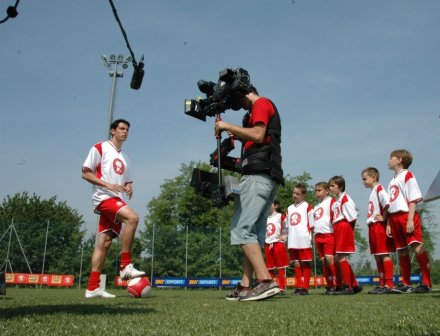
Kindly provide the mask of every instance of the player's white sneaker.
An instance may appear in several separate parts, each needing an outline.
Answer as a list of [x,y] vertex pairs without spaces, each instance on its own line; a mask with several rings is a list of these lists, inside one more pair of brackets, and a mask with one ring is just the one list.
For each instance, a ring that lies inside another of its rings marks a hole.
[[97,297],[108,298],[115,298],[116,296],[107,292],[104,290],[100,288],[98,288],[92,291],[86,289],[85,298],[93,298]]
[[128,264],[128,265],[124,267],[124,269],[120,271],[120,276],[121,280],[127,280],[145,276],[145,272],[141,271],[138,270],[134,268],[133,264]]

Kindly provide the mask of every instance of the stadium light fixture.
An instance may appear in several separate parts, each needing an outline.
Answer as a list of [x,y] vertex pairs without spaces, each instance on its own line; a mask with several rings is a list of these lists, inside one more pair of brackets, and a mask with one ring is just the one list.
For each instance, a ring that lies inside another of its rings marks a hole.
[[[125,57],[121,54],[117,56],[114,54],[112,54],[108,57],[102,54],[101,58],[103,62],[105,67],[108,69],[108,73],[111,78],[112,76],[112,82],[110,98],[108,116],[108,121],[106,131],[106,135],[107,133],[109,140],[111,137],[109,131],[110,126],[113,121],[114,106],[115,100],[117,82],[117,78],[123,77],[123,70],[128,68],[128,63],[132,62],[132,56]],[[122,69],[118,70],[120,65]]]

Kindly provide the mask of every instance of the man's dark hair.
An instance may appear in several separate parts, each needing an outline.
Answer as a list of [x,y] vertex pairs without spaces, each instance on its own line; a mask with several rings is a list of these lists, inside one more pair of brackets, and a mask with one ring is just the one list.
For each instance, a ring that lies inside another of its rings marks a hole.
[[251,84],[250,88],[251,90],[251,92],[255,93],[253,94],[259,95],[258,91],[257,91],[256,87]]
[[130,128],[130,124],[127,120],[123,119],[118,119],[114,121],[113,121],[110,126],[110,130],[112,129],[116,129],[120,123],[124,123],[125,124]]

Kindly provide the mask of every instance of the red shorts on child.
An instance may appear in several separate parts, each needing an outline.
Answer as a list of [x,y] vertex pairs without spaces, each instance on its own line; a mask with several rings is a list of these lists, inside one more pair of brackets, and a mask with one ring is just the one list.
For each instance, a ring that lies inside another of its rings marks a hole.
[[369,231],[369,239],[370,253],[373,255],[383,255],[392,253],[396,251],[395,245],[393,239],[386,235],[386,224],[382,222],[371,223],[368,227]]
[[352,226],[346,221],[342,220],[333,225],[334,232],[335,238],[335,249],[337,255],[339,253],[344,254],[350,254],[355,253],[354,230]]
[[302,249],[289,249],[290,259],[292,261],[312,261],[313,259],[313,253],[312,248],[306,248]]
[[413,218],[414,226],[414,232],[410,234],[407,233],[407,228],[408,212],[399,212],[395,213],[389,214],[389,222],[393,239],[397,250],[405,248],[414,243],[423,243],[422,229],[419,216],[417,212],[414,215],[414,220]]
[[122,222],[117,220],[117,215],[121,208],[122,208],[128,205],[121,199],[117,197],[113,197],[103,201],[96,207],[95,212],[99,213],[100,215],[98,227],[98,233],[106,232],[110,231],[113,237],[117,237],[120,233],[122,224]]
[[267,270],[271,270],[277,268],[284,268],[289,266],[289,261],[285,245],[283,242],[277,242],[270,244],[265,244],[264,249],[265,249],[266,263]]
[[334,256],[335,254],[335,241],[334,234],[332,233],[319,233],[315,234],[315,245],[318,252],[319,256],[321,259],[325,256]]

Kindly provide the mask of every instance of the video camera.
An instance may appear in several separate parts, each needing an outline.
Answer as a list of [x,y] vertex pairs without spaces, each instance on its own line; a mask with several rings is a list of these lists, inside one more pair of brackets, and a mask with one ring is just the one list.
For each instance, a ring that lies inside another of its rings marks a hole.
[[[205,122],[207,117],[215,117],[219,118],[219,114],[224,112],[228,109],[235,108],[240,108],[237,102],[252,90],[249,73],[245,70],[241,68],[231,69],[228,68],[220,71],[217,84],[209,81],[199,80],[197,84],[200,91],[206,95],[206,99],[185,99],[185,114],[196,118]],[[227,205],[229,201],[239,194],[239,188],[238,179],[233,176],[222,176],[221,168],[234,172],[241,172],[241,159],[227,156],[235,147],[233,138],[226,138],[221,143],[221,138],[219,134],[217,137],[217,148],[210,154],[210,164],[218,169],[217,173],[203,171],[197,168],[194,168],[190,185],[194,188],[197,193],[205,197],[211,197],[213,202],[214,206],[221,207]]]
[[200,91],[206,95],[206,99],[185,99],[185,114],[189,115],[205,122],[207,116],[213,117],[220,113],[222,113],[228,109],[232,108],[233,103],[236,102],[251,91],[250,77],[248,72],[241,68],[232,69],[227,68],[219,72],[219,79],[217,84],[210,81],[199,80],[197,84]]

